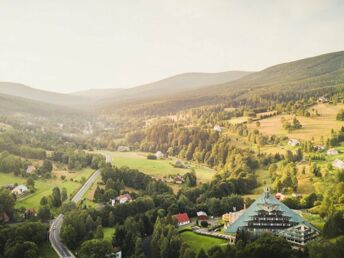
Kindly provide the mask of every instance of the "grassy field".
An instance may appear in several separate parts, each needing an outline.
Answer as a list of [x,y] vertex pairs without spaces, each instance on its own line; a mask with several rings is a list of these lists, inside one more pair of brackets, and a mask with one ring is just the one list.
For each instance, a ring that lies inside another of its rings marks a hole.
[[[49,179],[40,179],[35,181],[35,186],[36,190],[34,193],[30,194],[18,199],[16,203],[17,208],[23,207],[30,208],[39,208],[39,202],[43,196],[49,196],[56,185],[61,188],[66,188],[68,195],[72,193],[82,185],[78,182],[83,177],[88,178],[92,174],[93,170],[87,168],[82,170],[71,173],[58,171],[53,171],[53,178]],[[14,176],[11,172],[10,174],[0,173],[0,186],[17,183],[20,184],[25,184],[26,180],[25,178]],[[60,176],[64,173],[68,174],[68,180],[62,180]],[[74,181],[69,181],[72,177]]]
[[[309,117],[298,116],[297,119],[302,123],[302,129],[296,130],[292,132],[288,133],[282,126],[281,119],[283,117],[287,119],[287,120],[293,117],[290,115],[279,115],[265,119],[260,120],[260,126],[258,129],[261,133],[268,135],[287,136],[290,138],[294,138],[302,140],[314,140],[319,143],[322,135],[326,139],[331,134],[331,129],[338,130],[343,126],[344,126],[344,122],[336,120],[336,116],[340,109],[344,108],[343,104],[332,105],[328,104],[319,104],[309,109],[311,110],[314,109],[319,113],[319,116]],[[247,125],[251,129],[257,129],[255,124],[254,123]]]
[[[157,178],[161,178],[164,176],[176,174],[184,174],[190,171],[190,169],[182,169],[173,167],[170,163],[174,163],[176,159],[156,160],[149,160],[146,158],[146,154],[142,153],[132,152],[112,152],[104,151],[107,155],[111,155],[113,164],[120,167],[123,166],[127,166],[131,168],[137,169],[147,174]],[[192,164],[191,167],[195,169],[197,177],[199,183],[209,182],[215,174],[216,171],[207,167],[195,164]]]
[[183,241],[184,241],[198,254],[201,249],[203,248],[205,252],[206,252],[211,248],[218,245],[220,246],[224,246],[228,244],[229,243],[225,240],[212,237],[205,236],[196,234],[196,233],[189,231],[187,231],[180,234]]

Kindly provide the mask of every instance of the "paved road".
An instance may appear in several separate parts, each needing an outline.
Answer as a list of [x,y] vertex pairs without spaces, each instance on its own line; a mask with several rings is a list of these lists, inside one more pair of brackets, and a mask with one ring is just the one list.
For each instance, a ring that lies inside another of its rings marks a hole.
[[[60,214],[52,223],[50,227],[50,229],[49,238],[52,246],[60,258],[75,258],[75,257],[71,251],[61,242],[60,236],[60,232],[63,221],[63,214]],[[100,174],[100,170],[96,170],[81,188],[74,196],[71,200],[76,203],[80,201],[98,177]]]

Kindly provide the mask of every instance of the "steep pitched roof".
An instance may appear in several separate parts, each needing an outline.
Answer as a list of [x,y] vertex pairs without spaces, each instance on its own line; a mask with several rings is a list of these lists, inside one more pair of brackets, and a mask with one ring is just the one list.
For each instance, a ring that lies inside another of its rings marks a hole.
[[176,217],[176,218],[179,223],[186,222],[190,220],[187,213],[181,213],[174,216]]
[[270,204],[271,206],[275,206],[278,210],[282,211],[284,216],[290,217],[290,221],[294,222],[299,224],[302,223],[311,228],[317,231],[317,229],[298,214],[289,208],[284,204],[276,199],[273,195],[265,191],[261,196],[258,197],[254,203],[252,203],[250,207],[231,225],[225,230],[225,233],[235,234],[239,228],[247,226],[247,221],[249,221],[252,216],[256,215],[258,211],[262,209],[261,207],[266,203]]

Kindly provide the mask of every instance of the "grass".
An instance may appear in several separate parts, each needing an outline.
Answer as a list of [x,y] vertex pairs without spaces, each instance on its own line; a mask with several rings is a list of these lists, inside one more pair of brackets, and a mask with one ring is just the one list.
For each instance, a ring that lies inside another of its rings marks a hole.
[[186,231],[180,234],[180,235],[183,241],[184,241],[194,250],[197,255],[202,248],[206,253],[210,248],[211,248],[215,246],[223,246],[228,244],[229,243],[225,240],[207,236],[200,235],[190,231]]
[[[75,182],[75,179],[79,181],[83,177],[88,178],[92,174],[93,170],[91,169],[81,169],[83,170],[76,171],[72,173],[68,173],[67,171],[54,171],[53,174],[54,177],[50,179],[41,179],[35,180],[35,185],[36,191],[21,198],[16,201],[16,207],[18,208],[22,207],[29,208],[34,208],[38,209],[40,205],[40,201],[43,196],[48,196],[51,194],[53,187],[57,186],[61,189],[66,188],[68,194],[71,194],[81,186],[80,182]],[[14,176],[13,172],[9,174],[0,173],[0,186],[17,183],[20,184],[25,184],[26,180],[25,178]],[[64,175],[69,174],[65,181],[61,179],[61,175]],[[72,177],[74,181],[69,181]]]
[[49,242],[45,242],[45,243],[41,245],[39,249],[40,257],[43,258],[58,258],[58,256],[55,251],[51,246]]
[[279,115],[272,117],[260,120],[260,125],[259,129],[254,123],[247,125],[251,129],[257,129],[262,133],[268,135],[287,136],[290,138],[294,138],[302,140],[314,140],[319,143],[322,135],[325,139],[330,136],[331,129],[338,130],[344,125],[344,122],[336,120],[336,116],[340,109],[344,108],[343,104],[332,105],[330,104],[318,104],[310,109],[310,110],[314,109],[318,112],[320,116],[308,117],[298,116],[297,119],[302,123],[302,128],[289,133],[282,127],[281,118],[283,117],[287,119],[293,118],[291,115]]
[[228,121],[229,124],[234,124],[232,125],[239,124],[240,124],[248,122],[249,117],[245,117],[247,116],[243,117],[236,117],[229,120]]
[[[184,174],[190,171],[190,169],[182,169],[173,167],[170,163],[175,162],[176,158],[161,160],[149,160],[146,158],[146,154],[142,153],[134,152],[110,152],[106,151],[102,152],[108,154],[112,157],[113,164],[119,167],[123,166],[127,166],[134,169],[137,169],[147,174],[157,178],[161,178],[165,176],[176,174]],[[204,183],[210,181],[216,173],[216,171],[207,167],[195,164],[191,164],[191,167],[195,169],[196,175],[199,183]]]
[[114,236],[115,229],[112,227],[104,227],[103,230],[104,236],[104,240],[107,240],[111,242],[112,240],[113,234]]
[[303,217],[309,222],[319,229],[323,229],[325,222],[326,221],[322,218],[321,218],[319,214],[314,214],[306,212],[303,212],[302,214],[302,218]]

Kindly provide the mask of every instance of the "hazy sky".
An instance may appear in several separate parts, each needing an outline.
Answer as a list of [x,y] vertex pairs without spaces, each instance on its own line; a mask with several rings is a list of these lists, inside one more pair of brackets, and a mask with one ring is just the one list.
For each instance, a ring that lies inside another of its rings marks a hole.
[[76,0],[0,0],[0,81],[21,82],[37,88],[65,92],[94,88],[129,87],[152,81],[183,72],[216,72],[230,70],[259,70],[274,64],[329,52],[344,50],[344,1],[324,0],[255,0],[249,1],[209,0]]

